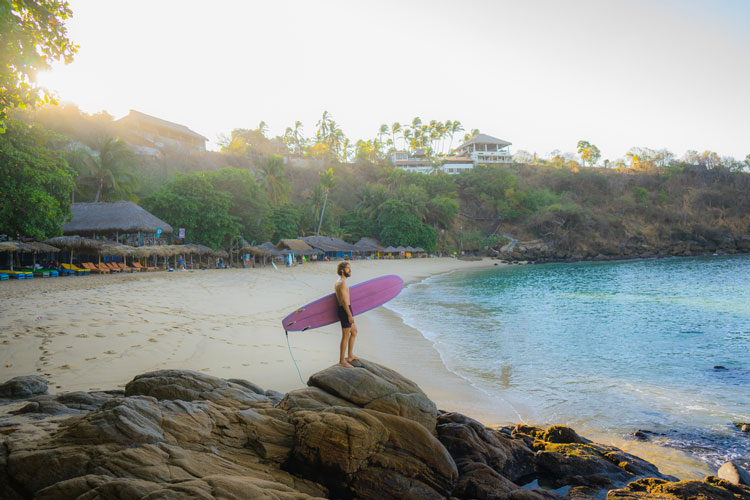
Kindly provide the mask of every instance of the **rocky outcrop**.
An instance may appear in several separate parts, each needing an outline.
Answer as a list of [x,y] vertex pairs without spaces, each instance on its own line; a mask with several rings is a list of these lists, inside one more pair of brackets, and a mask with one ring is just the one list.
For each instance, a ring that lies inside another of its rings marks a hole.
[[606,500],[694,500],[700,499],[721,500],[750,500],[750,488],[736,485],[713,476],[707,476],[703,481],[694,480],[671,482],[652,478],[638,480],[628,484],[626,488],[609,491],[606,496]]
[[363,360],[353,370],[335,366],[313,375],[305,388],[281,395],[240,379],[222,379],[191,371],[165,370],[139,375],[121,391],[48,395],[42,380],[13,380],[6,394],[14,395],[0,413],[0,498],[12,500],[34,498],[46,500],[127,499],[239,499],[298,500],[314,498],[382,499],[535,500],[561,498],[557,493],[522,486],[531,483],[567,490],[566,499],[601,498],[608,488],[611,498],[686,498],[688,492],[734,495],[725,498],[743,498],[748,487],[713,477],[701,482],[672,482],[651,464],[614,448],[592,443],[563,425],[543,429],[527,426],[493,429],[461,414],[441,412],[414,383],[386,367]]

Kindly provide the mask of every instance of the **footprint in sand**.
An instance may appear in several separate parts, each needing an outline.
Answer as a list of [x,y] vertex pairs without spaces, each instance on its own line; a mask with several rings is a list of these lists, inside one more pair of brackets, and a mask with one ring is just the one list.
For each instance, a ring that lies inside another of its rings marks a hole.
[[120,333],[116,335],[120,337],[124,337],[127,335],[124,333]]
[[94,335],[96,336],[94,337],[104,338],[105,336],[104,334],[98,333]]
[[76,335],[76,337],[81,338],[88,338],[89,336],[87,334],[83,333],[84,334],[80,334]]
[[96,359],[96,357],[89,357],[84,359],[86,360],[84,361],[88,361]]
[[154,343],[158,343],[159,341],[158,339],[154,338],[149,338],[148,341]]
[[9,362],[8,361],[5,365],[6,368],[8,368],[12,367],[12,364]]
[[1,342],[0,342],[1,344],[6,345],[10,344],[10,341],[6,340],[5,340]]
[[68,364],[65,364],[58,367],[57,368],[57,369],[68,370],[72,368],[72,366]]
[[109,351],[105,351],[104,354],[117,354],[117,352],[113,350],[107,350]]
[[268,364],[269,364],[269,363],[265,361],[261,361],[260,364],[265,364],[263,365]]

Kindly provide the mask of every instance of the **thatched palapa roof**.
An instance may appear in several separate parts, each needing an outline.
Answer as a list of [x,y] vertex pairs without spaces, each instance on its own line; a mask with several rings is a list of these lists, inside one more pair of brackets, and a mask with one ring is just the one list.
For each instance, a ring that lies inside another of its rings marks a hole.
[[358,248],[338,238],[327,236],[307,236],[299,238],[310,246],[326,252],[354,252],[358,251]]
[[278,250],[291,250],[295,252],[304,252],[313,250],[313,248],[311,247],[301,239],[281,239],[277,244],[275,248]]
[[91,233],[103,233],[108,232],[133,233],[140,232],[153,233],[160,227],[163,233],[173,233],[173,228],[169,224],[151,214],[147,211],[134,203],[129,201],[120,201],[112,203],[71,203],[71,210],[73,214],[72,220],[62,226],[63,233],[67,235]]
[[383,251],[383,245],[379,243],[377,239],[367,237],[363,237],[353,245],[360,251],[370,251],[374,252],[379,251]]
[[105,242],[75,235],[71,236],[58,236],[44,241],[44,243],[58,248],[71,249],[97,249],[102,246]]

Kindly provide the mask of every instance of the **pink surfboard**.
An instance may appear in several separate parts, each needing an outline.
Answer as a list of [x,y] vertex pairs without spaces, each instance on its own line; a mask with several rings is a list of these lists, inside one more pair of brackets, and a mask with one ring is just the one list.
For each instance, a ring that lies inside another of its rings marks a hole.
[[[352,312],[355,316],[364,313],[389,301],[398,295],[403,287],[403,280],[397,275],[388,275],[369,280],[350,287],[350,295]],[[328,325],[339,322],[337,311],[338,304],[335,294],[331,294],[299,308],[282,320],[282,325],[286,331],[303,331]]]

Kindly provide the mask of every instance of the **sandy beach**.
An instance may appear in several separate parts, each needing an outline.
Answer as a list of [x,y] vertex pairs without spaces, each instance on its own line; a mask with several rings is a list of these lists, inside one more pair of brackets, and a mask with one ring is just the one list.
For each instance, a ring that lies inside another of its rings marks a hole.
[[[16,376],[38,374],[49,380],[51,392],[121,388],[137,374],[160,369],[191,369],[226,378],[242,378],[283,393],[303,385],[292,362],[280,320],[295,308],[333,291],[336,262],[309,264],[293,267],[146,273],[4,282],[0,288],[1,315],[0,320],[0,381]],[[389,366],[417,382],[443,409],[465,411],[470,407],[489,423],[517,420],[499,408],[481,408],[482,395],[463,380],[445,369],[436,350],[419,332],[403,324],[397,315],[382,307],[357,317],[360,334],[355,348],[357,355]],[[398,274],[408,284],[436,274],[495,265],[496,261],[461,261],[451,258],[383,261],[354,261],[350,285],[381,275]],[[289,340],[303,379],[337,362],[340,327],[333,325],[312,331],[290,333]]]

